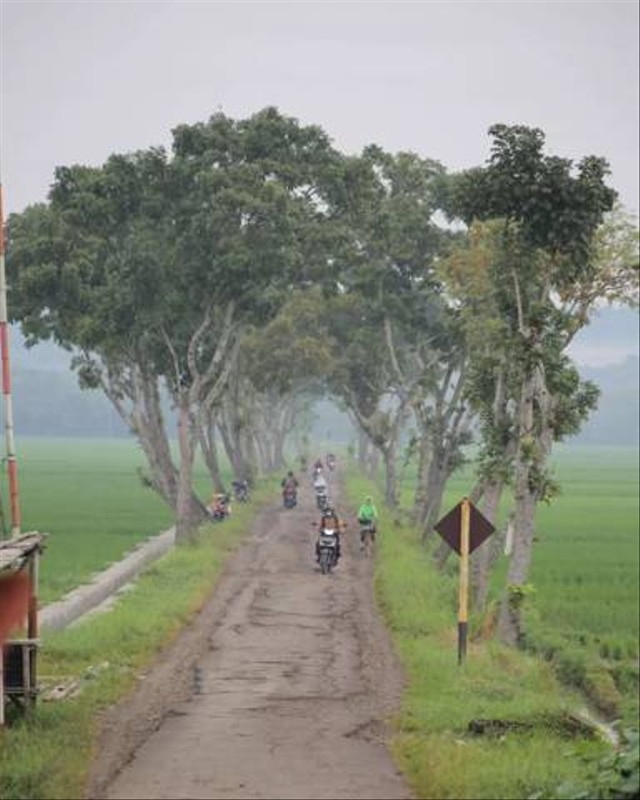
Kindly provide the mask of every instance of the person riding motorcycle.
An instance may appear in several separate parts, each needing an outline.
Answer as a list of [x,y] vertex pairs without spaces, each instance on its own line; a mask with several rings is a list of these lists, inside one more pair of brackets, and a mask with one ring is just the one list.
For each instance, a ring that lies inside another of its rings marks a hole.
[[[340,520],[335,510],[331,507],[326,507],[322,514],[319,525],[319,531],[328,530],[334,531],[336,538],[336,564],[341,556],[341,550],[340,531],[346,528],[346,523]],[[319,560],[320,552],[319,541],[316,539],[315,553],[316,551],[316,559]]]
[[290,470],[285,477],[281,482],[281,486],[283,490],[283,498],[289,497],[293,496],[295,498],[297,494],[297,488],[299,484],[297,479],[294,475],[294,473]]
[[[375,540],[375,536],[377,531],[376,525],[376,521],[378,517],[378,513],[376,508],[373,504],[373,500],[371,496],[366,496],[358,511],[357,517],[359,523],[362,527],[367,526],[371,526],[371,531],[372,541]],[[360,530],[361,548],[364,546],[364,531]]]
[[241,502],[246,502],[248,498],[249,492],[249,484],[246,478],[241,479],[237,479],[232,482],[232,487],[234,491],[235,498]]
[[327,488],[327,482],[323,475],[319,474],[314,478],[313,485],[316,494],[323,492],[327,493],[326,492]]

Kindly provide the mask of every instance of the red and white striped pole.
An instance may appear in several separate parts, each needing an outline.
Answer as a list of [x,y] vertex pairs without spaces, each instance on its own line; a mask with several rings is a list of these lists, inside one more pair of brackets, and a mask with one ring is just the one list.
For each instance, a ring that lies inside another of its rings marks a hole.
[[17,464],[15,446],[10,371],[9,346],[9,332],[7,306],[7,292],[5,262],[4,218],[2,185],[0,183],[0,346],[2,366],[2,391],[4,398],[5,420],[4,418],[7,456],[7,467],[10,501],[12,535],[19,535],[21,528],[21,522],[19,500]]

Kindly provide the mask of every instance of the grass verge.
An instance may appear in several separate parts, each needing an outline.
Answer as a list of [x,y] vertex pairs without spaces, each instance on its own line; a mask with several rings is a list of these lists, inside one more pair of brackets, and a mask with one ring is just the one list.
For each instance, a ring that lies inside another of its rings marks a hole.
[[227,558],[248,530],[256,511],[273,497],[273,480],[266,480],[254,490],[250,505],[235,504],[233,517],[222,524],[204,526],[197,543],[173,550],[149,567],[110,612],[93,617],[90,623],[45,635],[39,660],[40,675],[46,682],[78,678],[83,688],[78,696],[68,700],[39,704],[31,719],[20,719],[0,731],[0,796],[5,800],[81,798],[94,752],[97,729],[96,719],[100,711],[125,696],[133,688],[136,676],[200,609],[209,596]]
[[[408,678],[392,746],[394,757],[420,798],[527,798],[536,794],[551,797],[560,783],[580,783],[587,776],[587,764],[608,751],[605,743],[584,733],[577,735],[571,724],[571,714],[582,705],[580,695],[561,687],[550,665],[540,657],[503,647],[494,642],[471,641],[466,666],[457,667],[456,634],[457,579],[453,576],[437,573],[413,529],[396,525],[382,509],[375,575],[375,592]],[[346,488],[349,501],[355,506],[363,495],[375,493],[373,485],[359,476],[349,475]],[[493,726],[493,732],[476,735],[468,727],[475,720],[498,720],[508,727]]]

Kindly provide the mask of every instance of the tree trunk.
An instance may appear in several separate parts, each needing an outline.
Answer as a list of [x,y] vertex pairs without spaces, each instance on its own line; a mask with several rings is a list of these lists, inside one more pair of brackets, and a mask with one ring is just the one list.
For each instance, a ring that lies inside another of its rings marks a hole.
[[178,424],[178,438],[180,458],[176,515],[176,542],[181,543],[192,540],[196,526],[206,520],[206,514],[193,504],[193,489],[192,484],[196,437],[194,427],[194,422],[190,412],[188,398],[181,398],[178,411],[179,415]]
[[424,488],[424,495],[426,499],[426,505],[422,508],[423,518],[418,520],[423,526],[422,539],[424,543],[432,533],[434,524],[438,521],[442,504],[442,500],[449,473],[447,460],[441,458],[439,454],[434,453],[427,472],[427,484]]
[[498,627],[500,638],[507,644],[515,645],[521,641],[521,608],[524,597],[522,593],[528,577],[533,539],[535,511],[537,499],[537,491],[532,484],[532,473],[535,461],[534,455],[536,444],[534,436],[534,404],[536,393],[535,375],[532,374],[523,379],[519,400],[518,429],[518,443],[515,458],[514,503],[514,530],[513,549],[510,558],[506,582],[506,593],[501,606]]
[[198,442],[214,488],[216,492],[221,493],[225,491],[224,483],[221,474],[215,438],[215,420],[211,414],[207,414],[206,421],[200,419],[197,424]]
[[428,497],[427,491],[428,477],[432,453],[429,440],[427,436],[421,435],[418,441],[418,460],[414,499],[413,518],[417,524],[422,524],[427,515]]
[[370,445],[369,437],[362,429],[359,425],[356,426],[357,434],[357,461],[359,470],[366,473],[368,470],[368,452]]
[[381,454],[377,447],[371,446],[369,450],[369,453],[367,461],[367,473],[371,479],[376,479],[379,472],[379,466]]
[[[471,556],[471,576],[472,602],[475,609],[480,611],[484,609],[488,590],[490,571],[495,561],[496,551],[495,542],[499,538],[497,530],[492,536],[481,545]],[[482,513],[488,521],[495,525],[500,501],[504,486],[504,481],[493,481],[486,484],[484,491],[484,500],[482,508]]]
[[397,507],[398,503],[397,488],[397,474],[396,451],[395,447],[386,448],[382,453],[385,467],[385,502],[388,507],[393,508]]
[[224,410],[218,417],[217,422],[227,457],[236,476],[244,474],[245,466],[239,443],[235,438],[233,434],[233,424],[227,420],[227,415]]

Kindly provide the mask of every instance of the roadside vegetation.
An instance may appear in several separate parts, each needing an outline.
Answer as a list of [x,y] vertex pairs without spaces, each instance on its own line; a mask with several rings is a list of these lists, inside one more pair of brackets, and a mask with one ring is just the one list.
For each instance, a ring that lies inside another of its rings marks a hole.
[[[40,684],[43,689],[77,680],[80,691],[78,695],[61,701],[39,702],[33,718],[13,718],[0,733],[0,796],[5,800],[65,799],[82,797],[90,763],[94,755],[99,712],[126,696],[134,687],[138,676],[196,613],[210,595],[226,559],[248,531],[253,518],[262,505],[273,498],[273,484],[261,481],[248,505],[236,504],[232,517],[220,524],[204,526],[196,542],[188,546],[175,549],[150,566],[108,612],[91,617],[91,624],[81,623],[60,632],[44,633],[39,660]],[[94,531],[87,531],[87,548],[95,536]]]
[[[555,460],[565,491],[540,517],[532,596],[528,598],[526,618],[531,631],[527,650],[513,650],[494,640],[493,631],[504,563],[499,563],[486,614],[472,614],[467,664],[459,669],[456,659],[457,558],[450,558],[444,571],[437,569],[431,552],[420,545],[419,530],[399,511],[382,510],[375,578],[376,595],[408,678],[393,745],[398,765],[405,771],[419,797],[457,798],[600,797],[631,797],[634,775],[637,789],[637,626],[632,622],[637,606],[637,460],[637,450],[570,449]],[[622,746],[617,755],[601,735],[581,721],[587,708],[602,720],[616,720]],[[467,467],[453,475],[443,499],[446,511],[467,494],[473,472]],[[382,485],[351,472],[347,486],[349,501],[353,506],[367,493],[381,494]],[[617,642],[619,659],[602,657],[604,642]],[[554,641],[554,650],[544,650],[543,641]],[[583,574],[584,589],[572,578]],[[630,793],[614,794],[624,784]],[[584,504],[585,495],[592,496],[592,505]],[[618,586],[610,592],[612,574]],[[599,695],[593,676],[599,676]],[[607,569],[601,569],[605,552]]]

